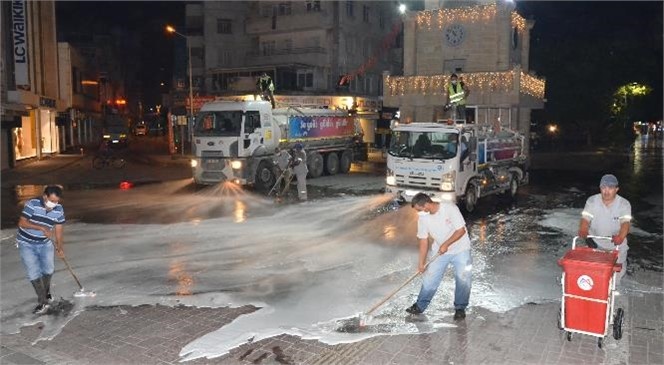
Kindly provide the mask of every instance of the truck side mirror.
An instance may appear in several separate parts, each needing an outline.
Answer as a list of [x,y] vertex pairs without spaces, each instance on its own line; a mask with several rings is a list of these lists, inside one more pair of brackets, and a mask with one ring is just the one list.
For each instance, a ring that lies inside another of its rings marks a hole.
[[470,159],[471,161],[475,161],[477,158],[477,154],[475,152],[471,152],[470,155]]
[[477,137],[470,137],[470,150],[472,151],[476,151],[477,147]]

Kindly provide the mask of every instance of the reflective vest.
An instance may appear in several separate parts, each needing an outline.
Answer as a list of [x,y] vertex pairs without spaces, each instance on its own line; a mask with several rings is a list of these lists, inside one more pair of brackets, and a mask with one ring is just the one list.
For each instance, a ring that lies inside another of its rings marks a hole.
[[450,103],[460,105],[464,105],[466,104],[465,95],[463,88],[460,83],[456,83],[456,92],[454,91],[454,87],[455,86],[450,83],[448,87],[448,92]]

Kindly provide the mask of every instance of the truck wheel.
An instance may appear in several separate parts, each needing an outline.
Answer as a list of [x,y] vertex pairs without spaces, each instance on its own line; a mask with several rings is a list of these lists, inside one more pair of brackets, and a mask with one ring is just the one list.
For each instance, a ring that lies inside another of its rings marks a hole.
[[474,184],[469,184],[467,188],[463,202],[464,204],[464,208],[466,212],[470,213],[474,211],[477,203],[477,199],[476,188]]
[[319,177],[323,174],[324,166],[323,158],[321,154],[317,152],[313,152],[308,159],[308,166],[309,174],[311,178],[315,178]]
[[330,175],[334,175],[338,173],[339,171],[339,158],[336,152],[330,152],[326,157],[326,164],[325,168],[326,172]]
[[352,160],[352,155],[351,151],[347,150],[346,150],[342,152],[339,162],[339,172],[342,173],[347,173],[350,171]]
[[272,188],[275,183],[276,179],[270,166],[266,161],[261,161],[256,172],[255,181],[256,187],[260,190],[268,192]]

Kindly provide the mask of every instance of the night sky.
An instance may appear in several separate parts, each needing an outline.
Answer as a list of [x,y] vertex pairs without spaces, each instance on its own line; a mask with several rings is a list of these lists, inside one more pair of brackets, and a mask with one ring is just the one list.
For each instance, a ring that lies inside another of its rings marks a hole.
[[[662,2],[613,1],[609,2],[589,1],[550,2],[538,1],[517,1],[517,8],[522,15],[535,20],[531,43],[531,70],[547,79],[547,101],[545,110],[537,114],[536,118],[564,123],[601,123],[607,119],[606,110],[612,94],[618,86],[631,82],[646,83],[655,89],[643,102],[642,114],[644,119],[662,119],[662,32]],[[137,69],[139,83],[132,86],[141,92],[146,105],[160,103],[160,81],[171,82],[174,43],[172,37],[164,33],[163,26],[168,23],[183,27],[184,21],[184,3],[164,1],[144,2],[58,2],[56,6],[58,19],[58,36],[60,41],[72,32],[107,31],[114,28],[123,30],[134,37],[134,44],[123,49],[123,58]]]

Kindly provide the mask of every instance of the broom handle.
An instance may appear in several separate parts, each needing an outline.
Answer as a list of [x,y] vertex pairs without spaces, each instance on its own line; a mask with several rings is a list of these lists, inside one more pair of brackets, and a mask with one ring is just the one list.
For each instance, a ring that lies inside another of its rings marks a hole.
[[[418,271],[409,278],[399,287],[388,295],[375,305],[368,311],[367,310],[366,315],[370,315],[374,311],[391,298],[404,287],[407,285],[418,276],[420,275],[420,271]],[[442,254],[438,253],[425,264],[425,270],[429,265]]]
[[62,257],[61,257],[66,266],[66,267],[73,277],[81,290],[83,290],[83,286],[81,284],[79,280],[71,268],[68,262],[64,256]]

